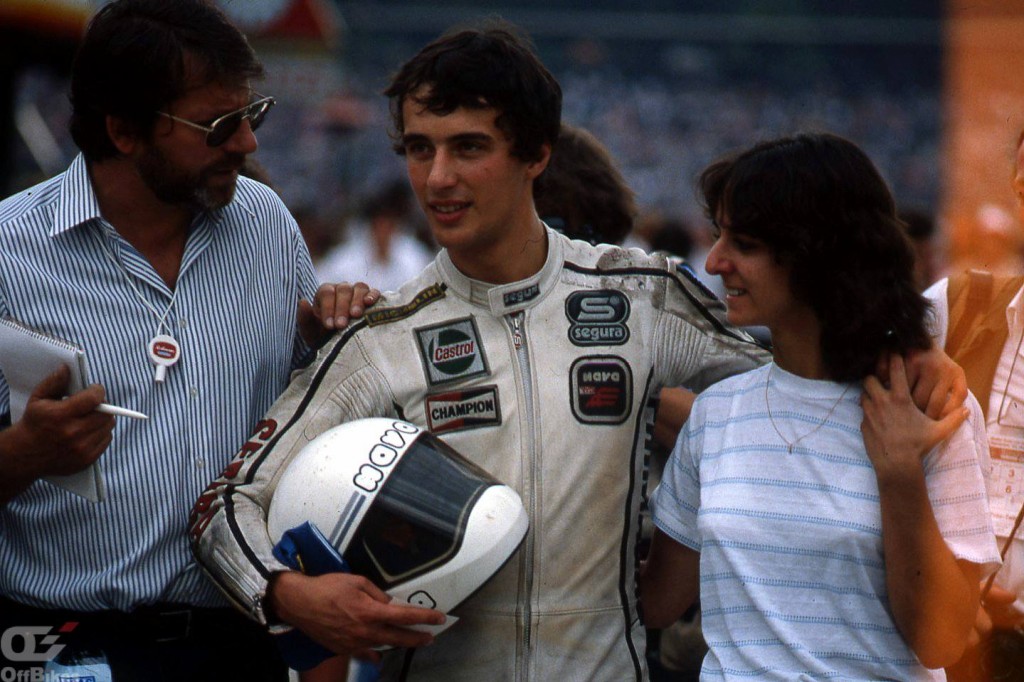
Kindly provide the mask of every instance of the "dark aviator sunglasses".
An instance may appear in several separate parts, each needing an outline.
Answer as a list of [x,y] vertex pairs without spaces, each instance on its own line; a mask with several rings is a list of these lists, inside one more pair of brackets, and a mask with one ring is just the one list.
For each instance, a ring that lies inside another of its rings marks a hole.
[[238,129],[244,119],[248,119],[251,130],[255,131],[262,123],[268,111],[277,101],[272,97],[261,97],[246,106],[217,118],[208,125],[201,124],[160,111],[156,113],[168,118],[205,132],[207,146],[216,147],[226,142]]

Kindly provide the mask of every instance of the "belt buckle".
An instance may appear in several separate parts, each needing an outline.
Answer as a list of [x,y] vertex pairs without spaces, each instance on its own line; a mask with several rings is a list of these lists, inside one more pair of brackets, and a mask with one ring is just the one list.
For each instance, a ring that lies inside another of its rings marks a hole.
[[190,635],[192,611],[188,609],[179,609],[179,610],[160,612],[157,617],[158,626],[156,636],[152,640],[157,643],[173,641],[186,638]]

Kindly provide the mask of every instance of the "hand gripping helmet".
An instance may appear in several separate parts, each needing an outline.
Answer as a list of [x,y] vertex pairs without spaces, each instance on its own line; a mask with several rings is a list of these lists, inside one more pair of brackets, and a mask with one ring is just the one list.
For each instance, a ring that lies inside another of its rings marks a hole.
[[[337,551],[350,571],[370,579],[395,600],[449,612],[488,580],[514,552],[527,532],[528,520],[519,495],[431,434],[407,422],[374,417],[339,425],[321,434],[302,449],[284,471],[273,496],[268,517],[268,531],[274,543],[307,522]],[[449,616],[446,626],[457,620]]]

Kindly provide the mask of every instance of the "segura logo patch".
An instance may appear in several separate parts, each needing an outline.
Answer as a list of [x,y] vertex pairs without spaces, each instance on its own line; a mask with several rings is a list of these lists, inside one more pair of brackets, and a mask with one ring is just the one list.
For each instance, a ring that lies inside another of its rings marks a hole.
[[540,292],[539,285],[535,283],[525,288],[507,293],[503,294],[503,303],[505,307],[509,307],[530,301],[538,296]]
[[430,385],[436,385],[487,374],[489,373],[483,350],[479,342],[479,335],[472,317],[415,330],[427,378]]
[[571,404],[574,416],[582,423],[595,424],[621,424],[627,419],[632,409],[632,389],[633,385],[631,369],[623,358],[615,356],[590,356],[577,359],[570,368],[571,396]]
[[577,346],[622,345],[629,341],[630,334],[626,322],[629,318],[630,308],[628,299],[622,292],[611,290],[577,291],[570,295],[565,301],[565,311],[570,323],[568,334],[570,342]]
[[501,419],[497,387],[493,385],[484,387],[431,395],[426,397],[426,414],[429,430],[436,434],[453,431],[500,425]]

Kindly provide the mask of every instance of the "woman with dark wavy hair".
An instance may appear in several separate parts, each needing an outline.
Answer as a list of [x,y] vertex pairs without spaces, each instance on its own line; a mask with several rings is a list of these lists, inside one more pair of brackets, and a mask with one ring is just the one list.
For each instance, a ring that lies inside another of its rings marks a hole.
[[[978,579],[999,564],[985,493],[982,462],[987,460],[981,411],[973,398],[938,422],[927,418],[913,406],[901,355],[931,346],[924,321],[928,306],[914,288],[912,256],[889,189],[867,156],[851,142],[831,134],[806,134],[765,142],[709,166],[700,177],[700,188],[717,237],[705,267],[723,278],[730,323],[768,326],[773,342],[773,363],[714,385],[698,397],[651,503],[656,531],[640,581],[646,624],[659,628],[673,621],[700,592],[704,633],[709,648],[701,678],[944,680],[940,668],[960,658],[978,606]],[[885,383],[871,374],[881,365]]]

